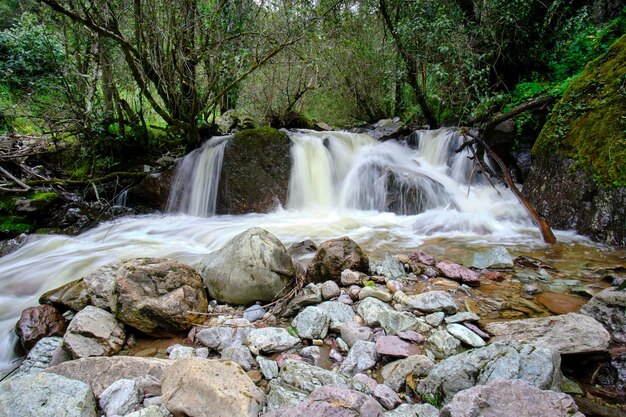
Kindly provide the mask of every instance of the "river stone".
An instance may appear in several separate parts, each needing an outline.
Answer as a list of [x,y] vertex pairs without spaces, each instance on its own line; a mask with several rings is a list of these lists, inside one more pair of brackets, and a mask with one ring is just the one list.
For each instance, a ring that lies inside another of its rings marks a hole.
[[492,248],[486,252],[480,252],[476,253],[475,252],[471,267],[479,269],[512,269],[514,266],[513,259],[505,247],[498,246],[493,248]]
[[382,417],[439,417],[439,410],[435,407],[429,404],[402,404],[394,410],[385,412]]
[[393,310],[388,310],[380,312],[379,319],[380,325],[385,331],[387,335],[394,335],[398,333],[410,330],[416,330],[425,332],[431,329],[429,326],[414,315],[407,312],[400,312]]
[[214,350],[221,351],[227,347],[241,345],[247,341],[248,336],[252,329],[248,327],[232,327],[220,326],[200,330],[195,336],[195,340],[202,345]]
[[461,345],[460,341],[443,328],[439,328],[432,331],[425,342],[425,347],[431,352],[432,352],[437,359],[444,359],[459,353],[461,349]]
[[110,313],[102,309],[88,305],[86,308],[77,313],[68,326],[67,331],[63,339],[64,345],[74,358],[79,358],[93,356],[110,356],[120,351],[125,341],[126,336],[123,324],[119,321]]
[[[445,318],[445,313],[441,312],[437,312],[435,313],[431,313],[424,317],[424,319],[426,323],[433,327],[437,327],[441,325]],[[453,316],[455,315],[451,316],[449,317],[455,317]]]
[[122,262],[118,270],[115,285],[115,305],[114,314],[126,324],[149,335],[157,335],[188,331],[193,325],[202,323],[206,317],[196,313],[206,313],[208,306],[208,302],[201,277],[193,268],[174,260],[151,258],[138,258]]
[[251,379],[247,376],[240,366],[230,361],[191,358],[176,361],[163,373],[162,380],[163,403],[173,415],[201,417],[257,417],[265,401],[265,394],[255,386]]
[[434,361],[425,355],[414,355],[403,359],[394,361],[389,363],[382,368],[381,373],[382,381],[391,388],[398,392],[400,392],[404,385],[407,377],[411,374],[415,380],[416,379],[424,377],[428,375],[435,365]]
[[[164,417],[165,415],[159,406],[155,405],[152,405],[142,409],[125,415],[124,417]],[[169,413],[167,414],[170,416],[172,415]]]
[[260,328],[251,330],[248,334],[247,339],[248,345],[254,347],[260,351],[268,353],[275,352],[282,352],[295,346],[300,343],[300,339],[289,334],[287,330],[280,328],[266,327],[268,328]]
[[227,347],[220,352],[222,360],[229,360],[236,363],[242,367],[245,371],[249,371],[255,363],[254,359],[248,348],[244,346],[236,345],[238,346],[231,346]]
[[354,271],[346,269],[341,272],[340,281],[343,286],[362,285],[363,281],[368,279],[368,275],[362,272]]
[[376,365],[378,358],[376,343],[359,340],[351,347],[347,356],[342,363],[339,369],[341,373],[352,376],[370,369]]
[[498,379],[521,379],[541,389],[547,389],[558,390],[562,376],[560,369],[561,357],[556,349],[523,344],[516,341],[508,341],[491,344],[485,347],[472,350],[450,357],[438,363],[424,380],[419,385],[420,391],[442,399],[444,403],[451,401],[453,396],[458,392],[472,387],[476,385],[483,385]]
[[24,349],[28,351],[34,347],[37,342],[43,338],[51,336],[63,336],[67,327],[67,323],[59,310],[55,307],[51,305],[42,305],[34,307],[30,307],[22,311],[21,316],[16,325],[16,332]]
[[139,387],[135,381],[130,379],[119,379],[108,387],[100,394],[98,403],[101,409],[105,412],[106,416],[125,415],[138,409],[141,405],[143,399],[143,395]]
[[399,405],[402,401],[393,389],[384,384],[378,384],[373,391],[372,395],[385,409],[389,410],[393,409]]
[[58,375],[43,372],[32,375],[22,375],[7,379],[0,384],[0,416],[39,417],[96,417],[96,405],[94,397],[88,385],[83,382],[71,379]]
[[383,407],[375,400],[369,396],[351,389],[329,386],[327,387],[321,387],[312,392],[310,396],[303,402],[293,407],[289,407],[278,409],[262,415],[264,417],[291,417],[295,416],[318,417],[379,417],[383,411]]
[[353,376],[350,382],[352,388],[362,393],[370,395],[374,390],[378,384],[376,380],[367,375],[363,373],[360,373]]
[[492,340],[494,342],[509,340],[516,340],[541,346],[555,347],[562,354],[585,353],[607,351],[611,335],[594,319],[585,315],[574,313],[564,315],[504,322],[493,322],[486,325],[485,330],[494,336]]
[[265,316],[266,312],[266,310],[260,305],[255,304],[247,308],[243,313],[243,318],[249,321],[249,322],[253,322],[261,319]]
[[343,237],[326,241],[321,244],[313,259],[307,268],[306,277],[309,282],[323,282],[327,280],[333,280],[340,284],[342,271],[349,269],[353,271],[366,273],[369,272],[369,261],[367,256],[357,243],[347,237]]
[[338,297],[341,293],[340,287],[338,285],[335,281],[330,280],[323,283],[321,288],[323,300],[329,300]]
[[376,339],[376,351],[378,354],[396,357],[406,357],[421,354],[423,349],[411,343],[405,341],[396,336],[381,336]]
[[83,283],[83,279],[79,279],[68,283],[62,286],[47,292],[40,296],[39,301],[40,304],[50,304],[60,306],[66,309],[77,311],[81,310],[89,304],[89,299]]
[[323,310],[327,313],[330,319],[330,329],[333,331],[339,331],[344,324],[353,322],[355,315],[356,315],[354,311],[350,306],[345,304],[338,301],[327,301],[322,303],[316,306]]
[[460,323],[468,321],[477,321],[481,318],[478,315],[472,312],[459,312],[455,314],[447,317],[445,317],[445,322],[449,324],[454,323]]
[[390,291],[385,288],[373,287],[366,286],[360,290],[359,295],[359,300],[362,300],[368,297],[376,298],[382,301],[387,303],[391,301],[393,297]]
[[363,318],[366,325],[371,326],[380,326],[380,317],[383,312],[388,311],[395,311],[390,305],[382,301],[372,297],[368,297],[359,302],[357,309],[358,314]]
[[480,283],[480,274],[465,267],[464,266],[447,261],[441,261],[436,264],[437,268],[442,275],[448,278],[459,281],[467,285],[472,286],[478,286]]
[[370,262],[370,272],[374,275],[379,275],[384,276],[392,280],[396,280],[405,276],[406,274],[403,264],[394,256],[390,254],[386,254],[382,260]]
[[626,291],[618,289],[614,287],[609,287],[596,294],[580,311],[581,313],[592,317],[603,325],[608,331],[613,341],[617,344],[626,344]]
[[271,380],[278,377],[279,371],[277,363],[273,360],[260,355],[256,359],[259,365],[260,370],[265,378],[268,380]]
[[349,388],[349,380],[344,376],[304,362],[290,359],[286,359],[280,371],[279,377],[282,382],[302,391],[311,392],[316,388],[331,384],[338,387]]
[[46,337],[39,340],[31,350],[16,372],[16,374],[30,373],[32,374],[41,372],[49,366],[53,359],[57,350],[61,348],[63,341],[62,337]]
[[394,296],[394,299],[405,306],[405,308],[414,309],[427,313],[444,312],[448,314],[454,314],[458,311],[458,307],[453,297],[446,292],[442,291],[431,291],[419,294],[408,296],[399,290]]
[[466,327],[462,325],[456,323],[452,323],[447,325],[446,330],[451,334],[462,342],[472,347],[482,347],[486,345],[485,341],[478,335]]
[[268,411],[279,409],[285,407],[287,408],[294,407],[299,404],[307,398],[309,394],[309,392],[299,390],[291,386],[281,383],[278,379],[274,379],[269,382],[269,391],[267,394],[267,402],[266,406]]
[[356,342],[360,340],[365,341],[373,341],[373,331],[368,327],[360,325],[354,322],[345,322],[340,328],[341,339],[351,348]]
[[115,305],[114,291],[117,274],[120,264],[118,263],[113,263],[111,264],[103,265],[83,278],[83,284],[87,295],[91,304],[97,307],[111,312]]
[[161,395],[161,378],[163,371],[173,362],[166,359],[149,358],[125,356],[115,356],[111,357],[92,357],[69,361],[47,368],[45,372],[53,373],[88,383],[97,398],[106,388],[119,379],[130,379],[135,380],[146,396],[156,396]]
[[517,379],[515,380],[496,380],[483,385],[473,387],[457,393],[449,404],[442,408],[440,417],[494,417],[526,415],[536,417],[585,417],[579,410],[572,397],[566,394],[538,388],[525,381]]
[[222,249],[208,255],[202,262],[200,270],[211,297],[221,302],[233,304],[246,305],[258,301],[272,301],[278,296],[285,294],[293,284],[295,276],[295,267],[284,246],[274,235],[261,228],[251,228],[236,236]]
[[309,339],[322,339],[326,337],[330,322],[330,318],[326,311],[317,307],[310,306],[301,311],[294,319],[291,324],[297,331],[299,337]]
[[281,314],[282,316],[289,317],[295,315],[305,307],[311,305],[316,305],[322,302],[323,298],[320,286],[312,283],[309,283],[291,300]]

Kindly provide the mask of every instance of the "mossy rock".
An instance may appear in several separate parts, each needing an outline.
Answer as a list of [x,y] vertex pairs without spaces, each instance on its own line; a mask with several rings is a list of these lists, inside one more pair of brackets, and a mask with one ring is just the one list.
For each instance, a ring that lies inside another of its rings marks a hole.
[[19,235],[23,233],[28,233],[34,230],[34,225],[29,222],[29,220],[24,217],[20,216],[0,216],[0,236],[5,237],[13,237]]
[[552,114],[543,129],[533,148],[533,156],[538,157],[548,157],[556,155],[576,161],[575,169],[582,169],[593,178],[600,188],[614,188],[626,186],[626,34],[614,43],[604,55],[587,64],[583,72],[577,77],[566,91],[563,97],[553,110]]

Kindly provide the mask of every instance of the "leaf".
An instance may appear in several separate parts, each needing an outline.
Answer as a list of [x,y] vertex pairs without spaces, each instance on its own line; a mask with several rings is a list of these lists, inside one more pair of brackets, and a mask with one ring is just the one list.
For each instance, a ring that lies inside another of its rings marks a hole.
[[365,280],[364,282],[363,280],[363,285],[369,287],[373,287],[375,286],[375,282],[371,280]]
[[417,385],[413,377],[413,375],[411,372],[406,378],[406,384],[414,391],[416,391],[417,387]]
[[299,337],[297,329],[293,326],[289,326],[287,329],[288,333],[292,336],[295,337]]

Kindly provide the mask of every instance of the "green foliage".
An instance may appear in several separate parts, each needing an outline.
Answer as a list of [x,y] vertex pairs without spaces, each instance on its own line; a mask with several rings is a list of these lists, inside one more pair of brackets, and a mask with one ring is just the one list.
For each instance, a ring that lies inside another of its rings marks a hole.
[[366,280],[362,282],[363,286],[369,287],[373,287],[375,286],[375,282],[371,280]]
[[438,393],[423,393],[421,397],[424,402],[434,406],[435,407],[440,409],[443,404],[443,400],[440,394]]
[[33,225],[27,223],[25,218],[20,216],[0,216],[0,234],[8,235],[13,236],[18,235],[24,233],[28,233],[34,229]]
[[299,337],[298,333],[297,328],[293,326],[289,326],[288,328],[287,326],[287,331],[291,336],[295,337]]
[[289,143],[289,138],[285,133],[269,126],[259,127],[260,128],[242,130],[242,131],[235,133],[234,140],[241,143],[245,146],[247,144],[261,143],[268,144],[274,142],[285,142]]

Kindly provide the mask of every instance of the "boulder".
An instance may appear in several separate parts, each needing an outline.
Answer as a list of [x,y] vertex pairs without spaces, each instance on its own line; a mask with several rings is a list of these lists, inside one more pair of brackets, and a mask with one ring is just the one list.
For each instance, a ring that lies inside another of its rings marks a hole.
[[385,310],[380,313],[378,317],[381,326],[385,331],[387,335],[394,335],[400,332],[418,330],[423,332],[430,330],[429,326],[422,320],[410,313],[406,312],[400,312],[393,310]]
[[513,260],[507,249],[501,246],[492,248],[486,252],[475,253],[471,267],[479,269],[512,269],[514,266]]
[[22,345],[26,351],[32,349],[38,341],[45,337],[54,336],[63,336],[67,327],[67,323],[59,310],[51,305],[42,305],[34,307],[29,307],[22,312],[21,316],[16,325],[16,333],[19,338]]
[[579,410],[572,397],[566,394],[538,388],[523,380],[515,380],[496,380],[483,385],[473,387],[460,392],[455,395],[450,403],[442,408],[440,417],[492,417],[526,415],[536,417],[585,417]]
[[8,379],[0,384],[0,416],[35,417],[97,417],[95,399],[88,385],[83,382],[71,379],[58,375],[43,372],[32,375],[23,375]]
[[325,311],[328,315],[330,319],[330,329],[334,331],[338,331],[344,324],[348,323],[353,322],[355,315],[356,315],[354,311],[350,306],[340,302],[336,301],[327,301],[318,305],[317,307]]
[[453,297],[444,291],[431,291],[419,294],[408,296],[399,290],[394,296],[394,300],[402,304],[405,308],[414,309],[427,313],[442,312],[453,314],[458,311],[458,307]]
[[396,336],[380,336],[376,341],[376,351],[378,354],[396,357],[403,357],[403,358],[414,355],[418,355],[422,353],[422,349],[416,345],[405,341]]
[[291,325],[296,328],[299,337],[309,339],[322,339],[326,337],[330,322],[330,318],[326,311],[317,307],[310,306],[306,308],[297,315],[292,322]]
[[119,379],[108,387],[100,394],[98,402],[100,407],[107,416],[125,415],[137,410],[141,405],[143,398],[143,394],[135,381],[130,379]]
[[349,380],[344,376],[304,362],[290,359],[286,359],[281,369],[279,375],[280,380],[285,384],[289,385],[301,391],[309,393],[318,388],[328,385],[335,385],[336,387],[349,388]]
[[115,356],[111,357],[92,357],[69,361],[58,365],[47,368],[45,372],[52,373],[79,380],[88,384],[97,398],[104,390],[119,379],[130,379],[135,380],[146,396],[161,396],[161,377],[164,370],[173,362],[166,359],[149,358],[125,356]]
[[138,258],[122,262],[118,270],[115,285],[115,305],[114,314],[124,323],[149,335],[157,335],[175,333],[187,331],[195,324],[203,323],[205,317],[194,312],[205,313],[208,307],[208,302],[201,277],[193,268],[174,260],[150,258]]
[[439,417],[439,410],[432,405],[428,404],[402,404],[394,410],[385,412],[382,417]]
[[394,256],[390,254],[386,254],[384,258],[378,261],[374,261],[370,263],[370,270],[373,275],[380,275],[392,280],[396,280],[406,276],[406,271],[405,273],[404,267],[401,261]]
[[221,351],[221,359],[231,361],[241,366],[244,371],[249,371],[255,363],[255,361],[250,351],[247,347],[243,346],[229,346]]
[[162,375],[162,392],[163,402],[169,411],[176,416],[215,417],[257,417],[265,401],[265,394],[255,386],[251,379],[247,376],[240,366],[230,361],[191,358],[175,361]]
[[339,372],[351,376],[365,371],[375,366],[378,359],[376,344],[372,342],[359,340],[351,347],[347,356],[339,368]]
[[467,285],[474,286],[478,286],[480,283],[480,274],[465,267],[464,266],[447,261],[441,261],[436,264],[437,268],[442,275],[448,278],[459,281]]
[[79,358],[93,356],[110,356],[120,351],[126,339],[126,334],[122,323],[115,318],[111,313],[96,307],[88,306],[76,314],[69,325],[63,339],[64,347],[71,353],[74,358]]
[[165,210],[171,190],[171,185],[175,176],[176,166],[172,165],[161,172],[151,173],[144,178],[139,184],[128,189],[127,198],[127,205],[142,212],[153,212],[156,210],[161,211]]
[[115,307],[115,298],[113,294],[114,292],[117,272],[120,267],[120,263],[114,263],[110,264],[107,264],[100,267],[83,278],[83,286],[91,304],[97,307],[111,312]]
[[39,301],[40,304],[50,304],[58,306],[64,309],[70,309],[76,311],[80,311],[89,304],[89,299],[85,289],[83,279],[79,279],[68,283],[60,287],[46,292],[40,296]]
[[292,284],[295,276],[295,269],[291,259],[282,243],[272,234],[261,228],[251,228],[233,238],[224,248],[207,256],[202,262],[200,270],[210,295],[218,301],[234,304],[246,305],[258,301],[271,301],[286,292]]
[[449,402],[457,392],[479,385],[483,385],[498,379],[521,379],[541,389],[547,389],[558,390],[562,377],[560,369],[561,359],[557,349],[527,345],[514,341],[495,343],[485,347],[472,350],[450,357],[438,363],[424,380],[419,384],[419,390],[423,393],[430,395],[434,398],[439,398],[445,403]]
[[610,287],[603,290],[592,297],[587,304],[583,306],[580,312],[593,318],[603,325],[608,331],[613,342],[617,344],[626,344],[626,291],[617,289],[616,287]]
[[396,312],[389,304],[372,297],[368,297],[359,302],[357,309],[357,313],[363,318],[365,324],[369,326],[380,326],[380,319],[384,312]]
[[373,398],[362,393],[351,389],[328,386],[329,387],[321,387],[312,392],[310,396],[303,402],[293,407],[281,408],[262,415],[264,417],[293,417],[297,416],[318,417],[379,417],[385,409]]
[[486,325],[485,330],[493,336],[492,342],[511,340],[516,340],[540,346],[554,347],[562,354],[601,352],[608,350],[610,334],[594,319],[585,315],[574,313],[564,315],[504,322],[493,322]]
[[263,352],[269,353],[274,352],[282,352],[295,346],[300,343],[300,339],[290,335],[288,331],[282,328],[276,328],[268,327],[266,328],[260,328],[251,330],[248,334],[247,339],[247,344]]
[[340,238],[326,241],[321,244],[313,259],[307,268],[306,277],[309,282],[322,282],[330,280],[340,283],[342,273],[346,268],[356,272],[369,273],[369,261],[367,256],[357,243],[347,237]]
[[425,355],[415,355],[402,359],[391,362],[384,366],[381,371],[382,382],[398,392],[402,389],[408,376],[412,375],[415,380],[427,376],[435,365],[434,361]]
[[234,327],[220,326],[201,330],[195,336],[195,340],[204,346],[219,351],[231,346],[236,346],[241,345],[247,342],[247,338],[252,329],[248,327]]

